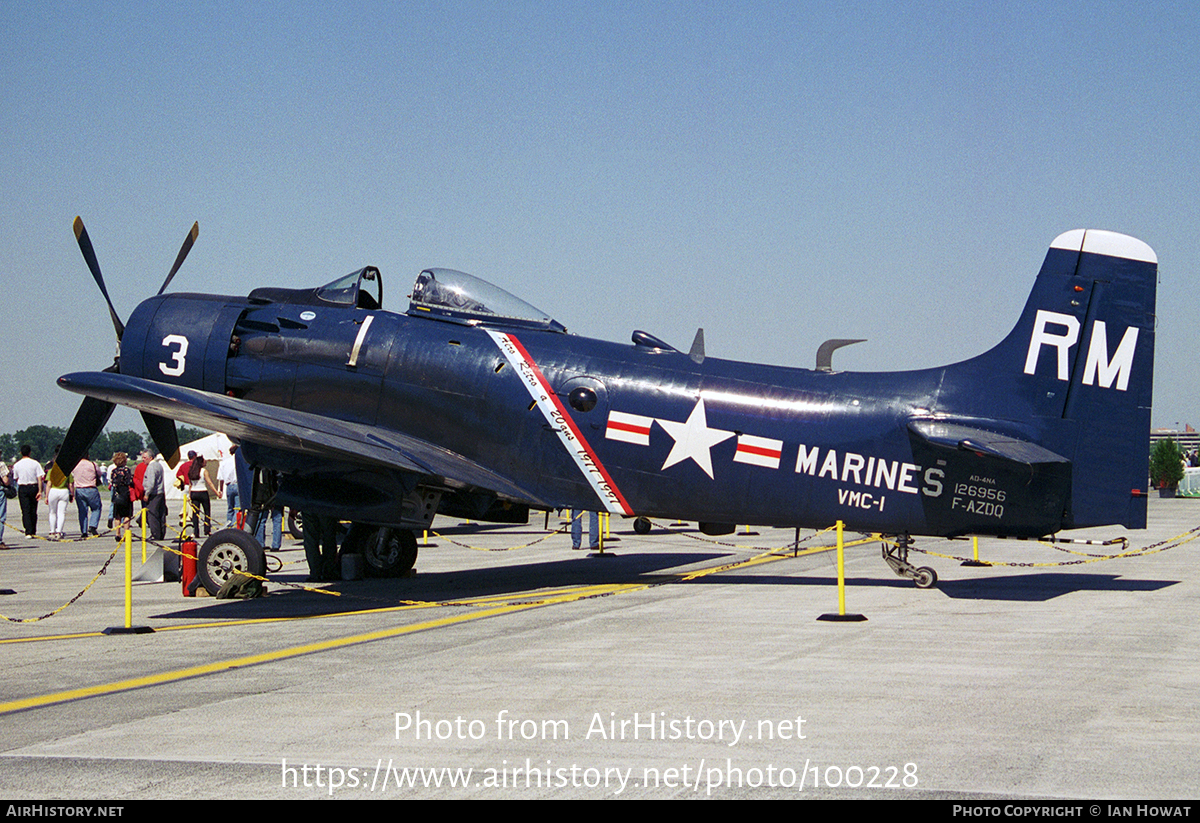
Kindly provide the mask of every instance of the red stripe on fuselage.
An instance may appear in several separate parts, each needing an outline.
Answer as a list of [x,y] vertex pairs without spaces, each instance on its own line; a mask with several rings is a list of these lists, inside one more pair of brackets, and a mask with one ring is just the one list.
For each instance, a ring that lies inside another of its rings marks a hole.
[[608,472],[561,402],[558,396],[549,385],[542,372],[526,349],[512,333],[504,333],[504,337],[510,341],[530,368],[546,393],[560,413],[563,420],[588,455],[615,496],[625,515],[632,515],[633,511]]
[[771,458],[781,458],[781,449],[772,449],[742,444],[738,444],[736,451],[739,452],[753,454]]

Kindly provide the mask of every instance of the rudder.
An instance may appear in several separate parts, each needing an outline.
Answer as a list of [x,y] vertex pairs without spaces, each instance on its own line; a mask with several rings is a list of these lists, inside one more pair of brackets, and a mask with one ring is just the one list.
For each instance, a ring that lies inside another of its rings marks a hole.
[[1080,243],[1077,278],[1090,282],[1063,417],[1078,422],[1079,436],[1074,458],[1074,482],[1073,527],[1117,523],[1130,528],[1146,528],[1146,519],[1150,416],[1152,406],[1157,258],[1148,245],[1125,235],[1092,230],[1062,235],[1070,244]]
[[1036,443],[1071,461],[1071,497],[1062,520],[1062,528],[1117,524],[1132,528],[1145,528],[1150,414],[1152,396],[1157,258],[1150,246],[1127,235],[1098,230],[1072,230],[1053,240],[1018,323],[1001,343],[983,355],[946,368],[939,411],[1013,424]]

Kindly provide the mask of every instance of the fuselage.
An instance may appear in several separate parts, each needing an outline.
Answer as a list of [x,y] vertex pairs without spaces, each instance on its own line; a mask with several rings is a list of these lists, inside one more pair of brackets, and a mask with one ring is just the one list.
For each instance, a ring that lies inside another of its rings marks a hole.
[[[729,524],[824,526],[839,518],[855,529],[947,534],[965,530],[1020,534],[1052,532],[1063,526],[1061,506],[1030,519],[1030,503],[1009,477],[966,453],[938,455],[913,440],[912,420],[973,419],[984,411],[942,369],[897,373],[831,373],[704,358],[701,363],[678,351],[594,340],[552,330],[471,325],[374,309],[276,302],[257,304],[243,298],[180,294],[151,298],[131,316],[122,351],[122,373],[184,385],[374,428],[398,431],[459,454],[509,478],[525,493],[520,503]],[[1007,433],[1021,437],[1070,439],[1070,426],[1051,419],[1033,425],[1024,408],[1011,410]],[[304,464],[291,460],[277,467],[295,473]],[[570,402],[579,388],[586,402]]]

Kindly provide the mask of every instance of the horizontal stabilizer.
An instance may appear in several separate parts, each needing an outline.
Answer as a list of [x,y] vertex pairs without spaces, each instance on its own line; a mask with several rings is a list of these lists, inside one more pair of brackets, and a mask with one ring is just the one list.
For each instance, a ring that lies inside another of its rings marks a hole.
[[928,444],[941,447],[974,452],[982,456],[992,457],[1024,465],[1051,463],[1069,463],[1067,459],[1035,443],[971,426],[939,420],[918,419],[909,422],[909,429]]
[[908,428],[915,462],[928,468],[925,478],[935,481],[922,501],[929,523],[937,523],[935,531],[947,537],[964,534],[995,534],[1020,537],[1035,537],[1061,530],[1068,509],[1073,471],[1072,462],[1042,445],[985,427],[1000,422],[974,418],[967,421],[922,418],[909,421]]

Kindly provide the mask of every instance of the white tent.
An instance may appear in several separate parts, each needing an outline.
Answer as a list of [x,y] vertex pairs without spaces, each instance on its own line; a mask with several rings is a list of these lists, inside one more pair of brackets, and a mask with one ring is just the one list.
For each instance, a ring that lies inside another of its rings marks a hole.
[[[210,474],[215,478],[220,461],[229,455],[232,443],[226,435],[221,433],[214,433],[180,447],[181,463],[186,462],[189,451],[193,451],[198,455],[204,457],[209,469]],[[181,500],[183,496],[182,491],[174,486],[174,474],[168,470],[167,496],[168,500]],[[215,498],[215,489],[209,491]]]

